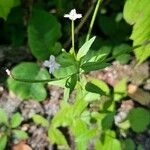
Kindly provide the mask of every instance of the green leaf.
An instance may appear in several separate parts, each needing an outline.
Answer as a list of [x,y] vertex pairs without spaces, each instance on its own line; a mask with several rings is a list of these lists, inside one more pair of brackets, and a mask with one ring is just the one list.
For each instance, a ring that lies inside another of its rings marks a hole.
[[142,145],[138,145],[137,150],[144,150],[144,149]]
[[74,65],[72,65],[70,66],[61,68],[63,67],[58,68],[60,69],[55,70],[53,75],[57,78],[63,78],[68,77],[76,73],[78,72],[76,71],[78,71],[76,66]]
[[61,51],[62,50],[62,46],[61,43],[57,42],[56,42],[54,46],[51,48],[51,52],[52,54],[57,56]]
[[7,136],[5,135],[0,135],[0,150],[5,150],[5,149],[7,142]]
[[80,117],[81,113],[85,110],[88,105],[88,102],[83,99],[76,99],[76,100],[72,107],[73,117]]
[[73,117],[72,110],[72,105],[69,104],[64,102],[64,104],[62,101],[61,105],[61,109],[57,112],[52,120],[51,126],[57,128],[55,127],[63,126],[67,126],[72,124],[73,119],[72,115]]
[[15,137],[16,138],[20,140],[24,140],[28,138],[28,134],[24,131],[20,130],[13,130],[13,133]]
[[8,15],[10,12],[12,7],[14,7],[14,0],[0,0],[0,17],[1,17],[6,20]]
[[92,78],[90,78],[90,82],[87,83],[85,87],[85,88],[87,91],[97,93],[103,95],[109,95],[110,90],[109,89],[108,85],[104,82],[101,80],[96,79]]
[[[98,62],[96,61],[100,62],[104,61],[106,57],[110,54],[111,50],[111,46],[102,46],[101,48],[96,51],[94,50],[88,51],[88,53],[82,58],[81,63],[81,64],[85,64],[87,62]],[[99,46],[99,43],[98,44]]]
[[88,82],[85,87],[85,89],[89,92],[96,93],[102,95],[106,95],[105,92],[96,85],[90,82]]
[[29,46],[30,46],[32,54],[38,59],[41,60],[47,59],[49,56],[49,55],[53,53],[53,47],[55,46],[56,42],[60,37],[61,36],[60,25],[56,19],[53,15],[49,13],[44,11],[44,10],[37,9],[33,9],[33,12],[32,17],[29,24],[28,29]]
[[117,125],[119,128],[125,131],[129,129],[130,128],[130,124],[129,120],[126,120],[122,122]]
[[3,110],[5,109],[0,108],[0,124],[3,124],[8,125],[8,117],[5,111]]
[[116,106],[115,101],[114,102],[112,98],[111,100],[109,95],[108,97],[103,97],[104,101],[104,104],[101,105],[100,108],[101,109],[104,111],[106,111],[106,110],[111,112],[116,110]]
[[82,65],[81,64],[81,69],[85,70],[84,71],[84,72],[88,72],[97,70],[106,68],[106,67],[110,66],[110,64],[105,62],[100,62],[102,61],[98,62],[100,61],[96,62],[88,62]]
[[80,142],[87,141],[91,139],[96,135],[97,130],[95,127],[94,129],[90,129],[85,132],[82,132],[82,134],[76,138],[76,142]]
[[127,86],[126,85],[127,79],[125,79],[127,78],[123,79],[117,83],[114,87],[114,100],[117,101],[121,100],[121,99],[127,95]]
[[71,130],[72,133],[75,138],[76,146],[77,146],[77,150],[83,149],[87,149],[88,143],[88,141],[96,135],[97,130],[96,128],[90,129],[89,129],[87,125],[83,120],[79,119],[75,119],[72,125],[70,126]]
[[133,108],[129,114],[129,119],[132,130],[138,133],[141,132],[143,132],[145,129],[146,131],[146,129],[150,123],[150,111],[147,110],[143,108],[135,108],[134,110]]
[[71,127],[71,131],[75,137],[77,137],[84,133],[84,132],[88,130],[86,123],[82,120],[80,119],[76,119],[72,125]]
[[87,123],[85,124],[90,124],[91,118],[91,114],[90,110],[88,111],[89,110],[85,110],[85,112],[84,110],[80,116],[80,119],[84,121],[85,122]]
[[69,99],[70,93],[70,89],[65,87],[64,90],[63,97],[63,101],[67,102]]
[[58,130],[60,129],[54,128],[49,128],[48,133],[48,137],[51,143],[66,146],[64,147],[68,147],[68,145],[64,135],[63,135],[61,131]]
[[10,123],[12,128],[14,128],[18,127],[21,123],[22,122],[22,118],[21,114],[17,112],[18,113],[13,114],[12,119],[11,117],[11,122]]
[[53,85],[63,88],[65,88],[66,82],[68,80],[67,76],[66,78],[59,80],[48,82],[48,85]]
[[56,59],[56,61],[60,64],[60,68],[54,71],[54,76],[57,78],[62,78],[67,77],[76,73],[77,73],[78,69],[78,62],[76,62],[76,61],[72,55],[64,51],[64,52],[61,53]]
[[102,130],[102,122],[103,118],[105,118],[107,114],[105,113],[100,112],[102,113],[94,112],[92,112],[91,115],[92,118],[97,121],[98,128],[101,130]]
[[128,54],[127,53],[131,51],[131,47],[127,44],[122,44],[115,46],[113,49],[113,56],[118,55],[120,55],[115,58],[115,59],[119,61],[120,63],[124,64],[128,62],[130,58],[130,55]]
[[80,141],[82,142],[78,142],[74,143],[76,144],[76,150],[87,150],[88,144],[88,142],[86,141]]
[[56,60],[61,66],[62,67],[66,67],[72,65],[73,65],[77,62],[76,61],[73,56],[74,55],[72,55],[68,53],[64,50],[61,54],[57,56]]
[[21,4],[21,1],[19,0],[14,0],[14,7],[15,7]]
[[77,74],[73,74],[71,77],[66,80],[66,85],[65,83],[66,88],[69,88],[70,89],[70,93],[73,91],[76,85],[77,81]]
[[39,124],[45,127],[48,127],[49,125],[49,123],[43,116],[36,114],[32,116],[33,121],[37,124]]
[[91,38],[90,40],[83,44],[83,45],[79,50],[77,54],[77,60],[80,60],[82,57],[86,55],[94,41],[96,37]]
[[88,102],[94,101],[98,99],[99,99],[100,95],[96,93],[88,92],[85,88],[87,81],[84,80],[86,79],[81,79],[81,81],[79,81],[83,84],[81,85],[78,81],[76,86],[77,92],[76,99],[82,99]]
[[73,105],[71,105],[65,102],[63,103],[62,101],[61,105],[61,109],[57,112],[55,116],[52,120],[52,125],[53,127],[66,126],[71,126],[73,121],[75,118],[80,116],[83,111],[84,111],[88,104],[88,102],[87,102],[83,99],[78,99],[78,101],[77,99]]
[[[97,60],[101,59],[101,58],[105,59],[111,52],[112,50],[112,46],[108,44],[105,45],[101,47],[100,48],[97,52],[96,52],[98,56],[97,55]],[[101,55],[104,57],[99,56]],[[99,44],[98,43],[98,45],[99,45]]]
[[112,36],[116,35],[117,29],[117,25],[113,17],[110,17],[102,15],[100,17],[99,15],[98,22],[100,27],[104,34],[109,35],[107,36],[114,37]]
[[128,139],[130,138],[126,139],[125,139],[122,144],[122,149],[125,150],[135,150],[136,148],[135,144],[132,139]]
[[105,133],[104,140],[99,141],[101,140],[97,140],[95,146],[95,150],[122,150],[120,141],[109,135],[106,135]]
[[103,130],[110,129],[112,126],[114,119],[115,112],[111,112],[113,113],[108,113],[102,120],[102,126]]
[[64,90],[64,94],[63,99],[64,101],[68,101],[70,95],[74,89],[76,85],[77,81],[77,74],[74,74],[70,76],[66,81]]
[[91,102],[99,99],[100,97],[100,95],[96,93],[93,93],[86,91],[86,95],[84,95],[84,100],[88,102]]
[[[77,138],[78,138],[83,135],[84,135],[85,132],[89,131],[86,124],[83,120],[79,119],[76,119],[73,123],[70,128],[71,129],[71,133],[74,135],[76,143],[77,150],[83,150],[87,149],[88,141],[84,139],[84,140],[79,139],[78,141]],[[84,138],[86,138],[85,136]]]
[[[144,43],[146,41],[150,39],[150,27],[149,29],[150,23],[150,19],[147,18],[150,18],[150,4],[149,0],[140,1],[138,0],[127,0],[124,7],[124,17],[127,22],[132,25],[133,25],[133,30],[130,38],[133,40],[133,45],[140,45]],[[150,55],[150,44],[144,44],[143,46],[139,48],[134,50],[137,59],[139,62],[140,63],[147,59]]]
[[116,57],[116,61],[117,60],[122,64],[127,64],[128,63],[130,59],[130,55],[128,54],[123,54],[120,56]]
[[[46,83],[36,83],[28,82],[28,83],[16,81],[11,78],[9,78],[8,81],[8,86],[10,90],[11,90],[23,99],[29,99],[31,98],[36,100],[41,101],[45,99],[47,95],[47,93],[44,87],[44,84]],[[18,65],[14,68],[13,67],[12,73],[14,76],[20,79],[35,80],[39,80],[50,79],[50,78],[49,74],[47,70],[39,67],[38,65],[34,63],[25,62]]]
[[[115,42],[118,43],[124,41],[124,39],[128,36],[129,30],[130,29],[128,25],[126,24],[122,18],[118,21],[116,20],[118,15],[121,14],[122,17],[122,12],[116,13],[111,13],[109,16],[106,14],[99,15],[97,20],[102,32],[106,35],[111,38],[111,42]],[[116,6],[119,7],[118,3]]]

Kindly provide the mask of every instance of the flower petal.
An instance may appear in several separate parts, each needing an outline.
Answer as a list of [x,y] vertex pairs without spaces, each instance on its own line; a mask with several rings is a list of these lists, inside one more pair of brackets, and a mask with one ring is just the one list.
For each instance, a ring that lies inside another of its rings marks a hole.
[[51,62],[55,62],[55,56],[54,55],[50,55],[49,61]]
[[65,18],[69,18],[71,16],[69,14],[65,14],[64,16]]
[[54,71],[54,68],[52,67],[49,68],[49,72],[51,75]]
[[72,15],[76,15],[77,14],[75,9],[72,9],[69,14]]
[[50,62],[47,60],[46,61],[45,60],[43,64],[45,67],[49,67],[50,66]]
[[44,64],[44,66],[49,68],[49,72],[50,74],[54,72],[55,69],[59,69],[60,65],[61,64],[58,64],[55,60],[55,56],[54,55],[50,55],[49,62],[48,60],[44,61],[43,66]]
[[54,68],[57,69],[61,68],[60,67],[60,64],[56,63],[55,64]]
[[69,18],[69,19],[74,21],[75,20],[82,17],[82,14],[77,14],[75,9],[72,9],[69,14],[65,14],[64,16],[65,18]]
[[77,13],[76,18],[82,18],[82,14],[78,14]]

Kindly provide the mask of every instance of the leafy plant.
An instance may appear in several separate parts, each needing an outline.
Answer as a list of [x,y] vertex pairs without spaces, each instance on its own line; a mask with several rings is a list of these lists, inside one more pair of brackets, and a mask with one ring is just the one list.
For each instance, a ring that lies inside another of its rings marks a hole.
[[120,100],[127,95],[126,83],[127,79],[125,79],[127,78],[123,79],[116,84],[114,88],[114,101],[119,101]]
[[34,122],[35,123],[44,127],[48,130],[47,133],[48,131],[48,136],[50,141],[52,144],[56,144],[67,147],[68,149],[68,145],[66,140],[62,132],[57,128],[55,128],[51,127],[51,126],[47,119],[46,120],[43,116],[36,114],[35,113],[32,117],[32,118]]
[[32,117],[33,121],[37,124],[42,125],[44,127],[49,127],[49,123],[45,118],[40,115],[36,114],[35,113]]
[[13,7],[14,7],[20,4],[19,0],[0,0],[0,11],[1,9],[0,13],[0,17],[1,17],[6,20],[8,15]]
[[10,121],[5,111],[3,110],[5,109],[0,108],[0,119],[1,117],[0,124],[0,148],[1,150],[5,150],[6,144],[7,146],[7,140],[8,142],[9,138],[14,137],[17,139],[22,140],[29,138],[28,137],[27,133],[24,131],[18,129],[18,128],[21,124],[22,120],[22,118],[20,114],[21,113],[16,112],[18,113],[13,114],[12,119],[11,117]]
[[131,150],[135,150],[135,144],[132,139],[126,139],[122,142],[122,146],[123,150],[127,150],[125,149]]
[[103,142],[99,140],[97,140],[95,145],[95,149],[98,150],[101,148],[103,150],[108,149],[117,150],[121,150],[121,145],[120,141],[115,138],[115,133],[112,131],[107,131],[107,135],[106,133],[103,138],[104,138]]
[[[37,124],[46,128],[48,137],[51,143],[66,149],[70,149],[71,147],[62,129],[60,128],[67,128],[69,137],[70,135],[73,139],[76,150],[86,150],[89,146],[92,143],[95,150],[104,149],[121,150],[122,148],[126,149],[134,149],[135,146],[132,140],[128,139],[123,142],[117,139],[116,133],[113,129],[114,123],[114,117],[117,111],[116,108],[116,103],[118,103],[127,96],[127,78],[125,78],[120,81],[111,89],[104,81],[87,76],[86,74],[92,71],[103,69],[111,65],[113,60],[117,60],[124,64],[129,62],[130,58],[129,53],[134,50],[137,59],[140,63],[149,57],[148,49],[149,45],[149,30],[143,30],[149,26],[149,21],[146,20],[150,14],[148,0],[138,3],[137,0],[127,0],[124,9],[124,17],[128,23],[134,25],[131,38],[134,42],[131,48],[126,42],[128,32],[126,30],[121,37],[120,30],[124,27],[125,23],[123,20],[122,13],[115,14],[109,16],[101,15],[98,16],[98,23],[102,32],[112,40],[112,42],[102,40],[101,38],[91,35],[92,28],[102,0],[98,0],[96,4],[88,32],[82,43],[81,40],[78,48],[76,44],[75,37],[76,31],[81,27],[86,16],[81,21],[75,30],[75,20],[79,19],[83,16],[77,13],[75,9],[71,10],[69,14],[65,14],[64,17],[71,19],[71,40],[72,44],[70,49],[63,49],[59,39],[62,35],[65,37],[62,30],[68,25],[64,24],[60,24],[57,15],[46,12],[42,7],[38,7],[39,4],[43,4],[45,2],[39,1],[37,5],[30,6],[32,8],[29,12],[27,21],[29,21],[27,25],[27,34],[28,42],[32,55],[36,58],[37,62],[22,62],[14,67],[11,71],[7,70],[7,72],[10,76],[8,79],[8,88],[23,99],[31,99],[42,101],[48,96],[45,88],[45,84],[52,85],[56,85],[64,89],[63,99],[60,103],[60,109],[50,121],[38,114],[33,115],[32,120]],[[21,117],[19,113],[14,114],[10,121],[3,109],[0,109],[0,121],[3,130],[0,134],[0,148],[3,149],[6,145],[9,138],[13,135],[20,139],[26,139],[28,135],[24,132],[16,129],[21,123]],[[118,127],[120,132],[125,132],[131,127],[132,130],[138,133],[143,131],[148,127],[150,120],[148,110],[141,108],[134,108],[129,112],[129,116],[124,118],[123,122],[119,123]],[[51,6],[58,5],[58,8],[65,8],[62,3],[67,1],[49,2]],[[1,17],[6,18],[12,6],[8,6],[6,13]],[[70,96],[74,90],[75,94],[74,100],[70,101]],[[142,8],[148,5],[148,6],[145,10]],[[44,67],[48,67],[49,73]],[[139,15],[144,13],[144,17]],[[130,4],[134,2],[134,6]],[[69,2],[70,5],[74,3]]]
[[[39,101],[43,100],[45,99],[47,95],[46,91],[44,87],[44,83],[25,83],[25,82],[23,83],[16,81],[10,78],[8,80],[8,86],[10,89],[11,90],[16,92],[21,98],[26,99],[30,98],[37,99]],[[34,79],[32,80],[41,79],[49,79],[50,77],[48,72],[44,68],[40,68],[36,63],[24,62],[15,67],[12,71],[13,74],[20,78],[25,78],[27,80]]]
[[120,63],[124,64],[128,63],[129,59],[130,59],[130,55],[126,53],[126,55],[124,52],[125,51],[130,49],[130,46],[126,44],[120,44],[122,45],[115,46],[113,49],[113,55],[117,55],[118,53],[123,52],[124,54],[122,55],[118,55],[120,56],[116,57],[116,61],[117,59]]
[[141,132],[143,132],[145,129],[146,131],[146,129],[150,123],[150,112],[147,110],[143,108],[139,108],[141,107],[137,108],[136,108],[132,110],[131,111],[129,115],[129,119],[132,130],[138,133]]
[[32,54],[38,59],[40,60],[44,60],[48,58],[50,54],[59,54],[60,50],[60,48],[57,49],[57,47],[58,43],[56,43],[57,41],[60,37],[61,36],[60,25],[55,17],[51,14],[41,9],[33,9],[32,16],[32,17],[30,20],[28,27],[28,35],[29,45],[31,49]]
[[150,29],[147,27],[150,25],[150,21],[147,19],[150,15],[149,8],[150,10],[150,5],[149,0],[140,1],[140,2],[137,0],[127,0],[125,4],[123,13],[124,15],[125,20],[131,25],[133,25],[133,29],[132,33],[130,37],[133,41],[133,45],[139,45],[143,44],[142,47],[139,48],[135,50],[135,54],[137,59],[139,62],[140,63],[147,59],[150,55],[150,50],[149,52],[150,45],[146,43],[149,43],[150,36],[149,31],[150,33]]

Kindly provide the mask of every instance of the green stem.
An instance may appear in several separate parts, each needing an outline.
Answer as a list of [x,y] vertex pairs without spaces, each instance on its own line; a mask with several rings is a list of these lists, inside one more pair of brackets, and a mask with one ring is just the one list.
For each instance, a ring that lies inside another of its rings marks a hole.
[[86,39],[86,41],[88,41],[90,37],[93,26],[95,21],[96,17],[99,7],[102,2],[102,0],[98,0],[98,1],[95,8],[92,18],[91,23],[90,21],[90,25]]
[[74,20],[72,20],[72,28],[71,26],[72,30],[72,50],[74,55],[75,55],[75,51],[74,40]]
[[[82,18],[80,22],[76,28],[75,27],[74,33],[75,35],[79,33],[79,32],[83,26],[87,21],[87,20],[91,13],[94,7],[94,4],[92,4],[89,8],[86,13]],[[64,45],[65,48],[67,48],[70,44],[72,40],[72,38],[69,38]]]
[[66,78],[70,77],[70,76],[62,78],[55,79],[57,78],[53,79],[45,79],[41,80],[43,79],[40,80],[28,79],[25,79],[15,77],[11,72],[10,77],[15,80],[20,82],[31,83],[43,83],[43,82],[47,83],[48,82],[61,80]]

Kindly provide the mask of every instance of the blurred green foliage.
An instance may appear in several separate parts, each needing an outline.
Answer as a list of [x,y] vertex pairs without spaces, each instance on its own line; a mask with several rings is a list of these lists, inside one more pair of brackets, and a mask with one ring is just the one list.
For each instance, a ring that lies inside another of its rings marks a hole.
[[28,138],[28,134],[25,131],[18,129],[21,124],[23,120],[21,114],[18,112],[14,113],[10,119],[7,115],[7,114],[4,109],[0,108],[0,119],[1,117],[0,126],[0,150],[5,150],[9,139],[11,139],[13,137],[15,138],[13,139],[24,140]]

